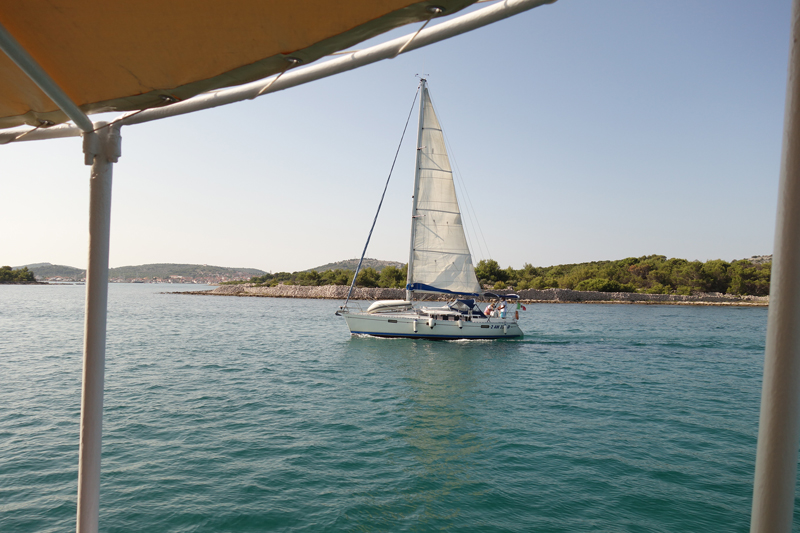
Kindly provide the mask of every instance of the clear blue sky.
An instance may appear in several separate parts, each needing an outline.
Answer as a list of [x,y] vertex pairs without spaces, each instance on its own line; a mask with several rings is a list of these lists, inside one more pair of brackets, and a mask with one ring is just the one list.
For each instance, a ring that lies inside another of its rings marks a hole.
[[[475,261],[490,255],[504,266],[547,265],[655,254],[692,259],[734,259],[772,253],[789,39],[790,0],[762,2],[728,0],[645,2],[638,0],[562,0],[398,58],[258,99],[163,121],[123,128],[123,155],[114,171],[111,266],[160,262],[209,264],[294,271],[360,254],[417,85],[416,73],[427,72],[432,96],[489,249],[473,246]],[[0,145],[0,223],[0,262],[13,265],[44,262],[86,267],[88,234],[88,167],[83,166],[79,138]],[[415,114],[367,256],[407,261],[414,148]],[[377,41],[417,30],[408,26]]]

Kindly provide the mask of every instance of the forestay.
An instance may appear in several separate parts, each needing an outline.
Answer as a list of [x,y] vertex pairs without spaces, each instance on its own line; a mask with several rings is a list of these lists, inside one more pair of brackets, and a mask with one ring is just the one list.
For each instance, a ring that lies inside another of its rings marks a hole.
[[412,223],[412,243],[409,268],[409,290],[419,292],[452,293],[474,295],[480,294],[481,290],[475,274],[470,253],[464,231],[450,165],[441,128],[430,99],[426,84],[423,79],[421,100],[420,127],[414,195],[414,207]]

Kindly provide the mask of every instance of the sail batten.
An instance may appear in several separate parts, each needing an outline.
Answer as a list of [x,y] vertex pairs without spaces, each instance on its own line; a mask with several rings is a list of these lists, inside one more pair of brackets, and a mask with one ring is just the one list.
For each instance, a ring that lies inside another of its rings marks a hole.
[[436,253],[441,254],[456,255],[460,255],[467,256],[470,254],[460,254],[452,252],[445,251],[439,250],[418,250],[421,252],[432,253],[432,254]]
[[424,79],[422,84],[419,134],[414,199],[415,204],[412,222],[412,243],[409,261],[408,290],[418,292],[433,292],[476,295],[482,293],[474,269],[463,226],[450,165],[441,128],[431,102]]

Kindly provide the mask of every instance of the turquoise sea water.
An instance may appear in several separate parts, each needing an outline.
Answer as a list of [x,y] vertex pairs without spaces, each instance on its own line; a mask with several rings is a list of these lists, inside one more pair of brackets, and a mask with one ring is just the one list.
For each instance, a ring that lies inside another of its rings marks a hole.
[[[764,308],[603,305],[531,305],[520,321],[526,336],[518,341],[447,342],[351,338],[332,301],[169,295],[159,291],[192,288],[157,285],[110,285],[100,526],[106,532],[409,531],[748,531],[766,321]],[[84,286],[3,286],[0,297],[0,532],[57,532],[73,530],[75,517]]]

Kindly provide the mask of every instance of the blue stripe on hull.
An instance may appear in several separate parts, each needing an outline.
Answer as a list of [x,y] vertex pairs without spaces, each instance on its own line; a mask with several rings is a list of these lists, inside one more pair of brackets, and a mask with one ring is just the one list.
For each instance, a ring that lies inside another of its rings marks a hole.
[[449,335],[424,335],[416,333],[408,334],[397,333],[397,334],[380,333],[360,331],[351,331],[351,334],[368,335],[376,337],[389,338],[412,338],[433,340],[448,339],[491,340],[517,338],[522,337],[522,335],[484,336],[471,336]]

